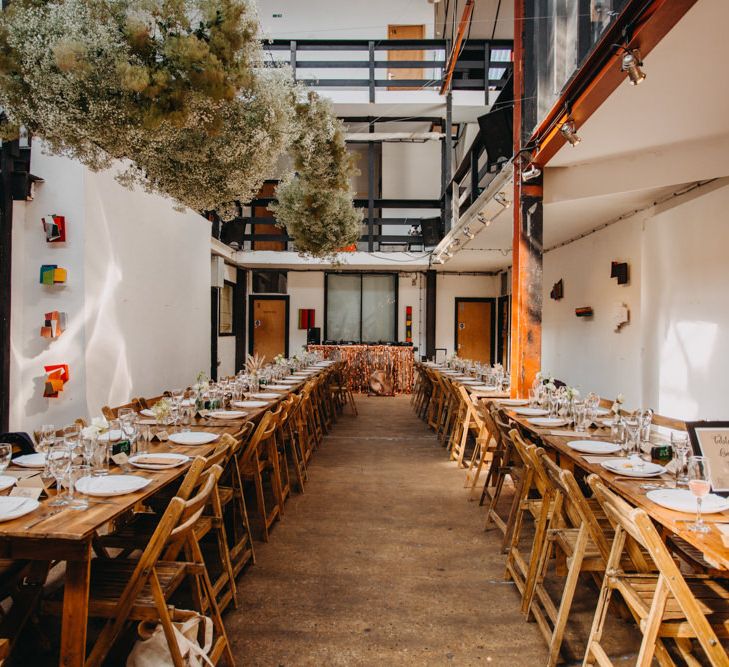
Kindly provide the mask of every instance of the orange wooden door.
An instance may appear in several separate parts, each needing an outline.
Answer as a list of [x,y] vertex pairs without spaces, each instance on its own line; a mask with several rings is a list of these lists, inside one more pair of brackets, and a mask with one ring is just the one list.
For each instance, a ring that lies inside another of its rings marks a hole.
[[[252,248],[256,250],[267,250],[282,251],[286,250],[286,245],[285,241],[253,241]],[[255,224],[255,232],[258,234],[273,235],[279,235],[283,236],[284,230],[276,225],[272,222],[271,224],[259,223]],[[254,206],[252,211],[253,217],[260,218],[274,218],[273,214],[266,206]],[[272,183],[264,183],[259,193],[259,197],[273,197],[276,185]]]
[[251,297],[252,306],[251,310],[252,324],[252,333],[251,337],[253,354],[265,357],[266,361],[271,362],[279,354],[287,355],[287,299],[283,297],[279,298],[269,298]]
[[[388,25],[388,39],[424,39],[424,25]],[[421,68],[388,68],[388,80],[407,79],[416,79],[420,80],[424,78],[424,70]],[[420,50],[416,51],[412,50],[390,50],[388,53],[388,60],[395,61],[404,61],[424,60],[424,51]],[[389,86],[387,90],[413,90],[413,87],[399,86]]]
[[456,352],[459,357],[486,363],[493,363],[492,350],[493,302],[486,301],[460,300],[456,299],[456,333],[455,338]]

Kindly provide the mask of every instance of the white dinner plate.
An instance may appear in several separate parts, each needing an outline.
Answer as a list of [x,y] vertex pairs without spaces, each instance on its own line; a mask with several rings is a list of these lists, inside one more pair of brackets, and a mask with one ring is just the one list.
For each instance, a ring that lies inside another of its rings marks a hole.
[[76,483],[76,490],[85,495],[100,497],[106,497],[124,495],[130,493],[136,492],[147,486],[152,480],[134,475],[110,475],[97,477],[89,476],[80,478]]
[[122,431],[118,429],[114,429],[101,434],[97,437],[99,441],[110,441],[110,437],[112,441],[117,441],[122,439],[123,435]]
[[0,475],[0,491],[6,490],[10,488],[16,484],[17,480],[15,477],[8,475]]
[[183,432],[173,433],[169,435],[169,440],[177,444],[184,445],[203,445],[214,441],[218,439],[218,434],[208,432],[196,431],[189,431],[187,432]]
[[576,451],[591,454],[612,454],[621,450],[621,446],[614,443],[603,441],[580,440],[566,442],[567,446]]
[[486,385],[482,384],[471,384],[467,387],[469,391],[490,392],[497,391],[498,388],[495,386]]
[[151,409],[145,409],[147,408],[140,410],[139,414],[144,416],[149,417],[155,418],[156,416],[153,410]]
[[0,522],[16,519],[32,512],[38,508],[40,504],[38,500],[27,498],[4,496],[0,498]]
[[299,384],[304,380],[300,378],[293,378],[289,377],[279,381],[280,385],[285,385],[288,387]]
[[266,388],[272,390],[285,391],[289,391],[290,389],[290,385],[286,384],[270,384],[272,385],[267,385]]
[[531,418],[526,421],[531,424],[536,426],[545,427],[560,427],[565,426],[569,424],[569,420],[563,418],[553,417],[538,417],[534,418]]
[[512,410],[517,414],[527,416],[531,416],[535,417],[540,416],[546,416],[550,413],[548,410],[540,408],[524,407],[516,407]]
[[665,467],[654,463],[632,458],[618,458],[608,461],[604,461],[600,464],[609,471],[620,475],[639,478],[654,477],[660,475],[666,471]]
[[33,468],[44,468],[46,459],[44,453],[35,453],[33,454],[22,455],[12,459],[12,463],[22,467]]
[[245,401],[235,401],[231,404],[235,407],[242,408],[259,408],[267,406],[269,404],[265,401],[247,400]]
[[526,399],[500,399],[498,402],[502,405],[507,407],[511,406],[515,407],[522,406],[527,406],[529,401]]
[[246,416],[246,412],[239,410],[218,410],[209,412],[206,416],[217,419],[227,419],[231,420],[236,419],[240,419]]
[[598,417],[603,417],[607,415],[611,412],[608,408],[598,407],[595,412]]
[[276,393],[266,392],[259,393],[255,393],[250,395],[255,399],[259,399],[268,400],[280,398],[280,395]]
[[[162,470],[179,466],[184,464],[190,460],[189,457],[181,454],[165,452],[166,453],[142,454],[135,455],[129,458],[129,463],[134,466],[142,469],[153,470]],[[153,461],[157,459],[169,461],[167,463],[159,463],[155,462],[145,463],[145,459],[149,459]]]
[[[697,503],[696,498],[689,489],[657,489],[648,492],[646,495],[648,499],[657,504],[668,509],[689,513],[695,513],[697,509]],[[702,498],[702,514],[717,513],[729,510],[729,499],[711,493]]]

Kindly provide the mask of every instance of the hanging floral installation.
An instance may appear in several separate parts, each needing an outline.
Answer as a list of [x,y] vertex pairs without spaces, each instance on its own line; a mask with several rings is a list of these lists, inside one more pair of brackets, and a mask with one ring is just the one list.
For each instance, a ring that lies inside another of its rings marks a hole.
[[[254,199],[294,136],[294,154],[304,176],[287,179],[288,200],[282,206],[282,218],[302,252],[321,253],[349,243],[355,214],[345,181],[348,176],[329,173],[324,185],[313,189],[311,179],[319,167],[309,151],[323,149],[336,158],[334,168],[351,169],[340,128],[322,104],[311,104],[308,117],[297,103],[302,94],[286,68],[265,67],[255,6],[245,0],[66,0],[51,2],[15,0],[0,15],[0,104],[4,111],[3,135],[9,137],[22,125],[39,137],[50,152],[75,158],[94,170],[110,168],[117,160],[124,165],[117,179],[129,188],[138,185],[200,211],[216,210],[225,220],[235,215],[238,203]],[[307,130],[301,122],[325,120],[324,126],[311,128],[314,144],[306,138]],[[296,209],[302,214],[292,218],[294,204],[310,200],[312,209]]]
[[329,102],[310,91],[305,100],[296,104],[295,133],[290,149],[294,160],[295,172],[286,176],[276,190],[278,203],[272,207],[278,222],[286,228],[300,252],[319,257],[332,256],[358,241],[361,233],[362,212],[354,208],[351,177],[357,173],[353,157],[346,149],[343,124],[334,114]]

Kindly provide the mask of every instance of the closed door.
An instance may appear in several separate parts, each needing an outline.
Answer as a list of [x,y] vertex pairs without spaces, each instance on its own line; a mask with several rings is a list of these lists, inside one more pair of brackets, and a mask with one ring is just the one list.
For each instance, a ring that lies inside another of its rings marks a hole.
[[456,353],[460,357],[485,363],[493,363],[492,352],[493,320],[493,301],[485,299],[456,299],[456,328],[455,339]]
[[263,357],[270,362],[279,354],[288,356],[287,341],[288,299],[284,297],[265,298],[257,297],[251,297],[251,347],[252,353]]
[[[424,25],[388,25],[388,39],[424,39]],[[403,67],[388,68],[388,79],[391,80],[403,79],[408,80],[421,80],[425,77],[423,68]],[[420,61],[424,60],[424,50],[388,50],[388,60],[393,61]],[[387,90],[413,90],[413,87],[399,86],[389,86]]]

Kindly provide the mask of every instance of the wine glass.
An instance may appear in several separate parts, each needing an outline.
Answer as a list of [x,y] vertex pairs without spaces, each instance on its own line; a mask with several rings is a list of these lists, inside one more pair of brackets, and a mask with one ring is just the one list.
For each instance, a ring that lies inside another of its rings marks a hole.
[[63,480],[67,477],[71,464],[71,454],[65,444],[54,444],[50,449],[47,456],[48,465],[51,475],[55,478],[57,491],[56,496],[49,504],[51,506],[64,506],[69,502],[63,497],[62,490],[62,486]]
[[693,456],[689,459],[688,472],[689,479],[688,483],[689,489],[696,498],[697,504],[697,513],[695,522],[688,525],[688,529],[694,532],[703,533],[709,532],[710,527],[704,523],[701,514],[702,500],[709,494],[711,487],[711,481],[709,461],[706,457],[700,456]]
[[135,442],[139,433],[139,425],[133,415],[129,415],[124,419],[120,420],[120,423],[122,432],[130,442],[130,451],[134,452],[134,448]]
[[40,453],[46,453],[51,445],[54,443],[56,430],[55,426],[51,424],[43,424],[39,432],[39,439],[35,449]]
[[8,443],[0,443],[0,476],[5,471],[10,463],[12,456],[12,445]]

